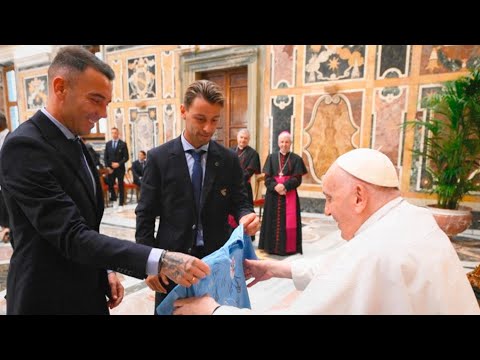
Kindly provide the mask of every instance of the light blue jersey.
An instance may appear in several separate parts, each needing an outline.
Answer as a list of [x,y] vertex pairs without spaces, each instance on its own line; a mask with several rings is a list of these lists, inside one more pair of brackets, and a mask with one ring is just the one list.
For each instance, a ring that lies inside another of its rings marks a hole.
[[173,304],[175,300],[181,298],[202,296],[208,294],[216,300],[221,305],[229,305],[241,308],[251,308],[244,275],[243,264],[243,259],[257,259],[250,236],[244,235],[243,225],[239,225],[234,231],[224,246],[213,253],[201,259],[210,266],[211,274],[189,288],[177,285],[160,304],[156,310],[159,315],[171,315],[173,311]]

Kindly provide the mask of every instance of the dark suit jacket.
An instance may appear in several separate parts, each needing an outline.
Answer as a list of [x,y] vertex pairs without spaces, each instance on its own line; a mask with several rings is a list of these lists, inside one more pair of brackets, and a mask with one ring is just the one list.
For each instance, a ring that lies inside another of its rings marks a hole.
[[[90,158],[86,157],[95,180],[97,192],[94,196],[91,180],[83,175],[80,147],[73,141],[69,139],[39,110],[33,117],[19,126],[5,142],[0,157],[0,184],[10,216],[10,223],[15,236],[14,249],[7,278],[7,314],[108,314],[105,297],[109,290],[106,268],[144,279],[147,259],[151,249],[128,241],[121,241],[98,233],[100,223],[104,209],[102,193],[97,172]],[[82,143],[84,154],[86,149]]]
[[[249,200],[253,203],[253,194],[252,187],[250,183],[250,178],[255,174],[259,174],[261,171],[260,161],[258,152],[249,146],[246,146],[242,154],[239,158],[240,165],[242,169],[246,188]],[[237,151],[237,147],[230,148],[234,153],[238,155]]]
[[90,143],[86,143],[85,145],[88,151],[89,155],[90,155],[95,166],[96,168],[101,167],[100,158],[100,154],[98,154]]
[[115,150],[113,148],[113,141],[111,140],[106,143],[104,160],[106,167],[111,167],[112,162],[117,162],[121,165],[116,169],[113,170],[120,174],[125,174],[125,163],[129,160],[129,156],[127,146],[125,142],[118,138],[117,146]]
[[[137,219],[136,234],[136,242],[175,251],[190,253],[195,241],[194,236],[197,217],[191,180],[180,136],[179,137],[149,151],[142,181],[142,195],[136,210]],[[201,215],[204,235],[205,251],[208,254],[220,248],[228,239],[230,233],[226,215],[232,214],[238,219],[246,214],[254,212],[252,205],[248,200],[243,179],[243,173],[236,154],[214,141],[210,141],[201,201]],[[156,215],[161,217],[156,238],[154,236],[154,227]]]
[[134,183],[140,186],[141,184],[141,179],[139,178],[143,177],[144,169],[144,168],[140,162],[139,160],[135,160],[132,164],[132,171],[134,179]]

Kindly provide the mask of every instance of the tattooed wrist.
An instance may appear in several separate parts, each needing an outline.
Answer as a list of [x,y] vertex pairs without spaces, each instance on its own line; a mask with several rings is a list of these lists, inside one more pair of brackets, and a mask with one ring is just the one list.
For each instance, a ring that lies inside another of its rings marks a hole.
[[168,252],[164,257],[162,265],[162,272],[170,278],[175,281],[179,277],[182,275],[182,269],[185,262],[184,258],[183,258],[182,254],[174,252]]

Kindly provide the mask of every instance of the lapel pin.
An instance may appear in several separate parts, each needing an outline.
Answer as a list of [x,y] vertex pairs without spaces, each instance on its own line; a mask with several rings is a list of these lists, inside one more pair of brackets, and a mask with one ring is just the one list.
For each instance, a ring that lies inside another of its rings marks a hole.
[[221,194],[225,197],[227,193],[227,189],[225,188],[224,188],[220,190]]
[[219,162],[217,162],[219,161],[215,162],[215,166],[218,167],[219,166]]

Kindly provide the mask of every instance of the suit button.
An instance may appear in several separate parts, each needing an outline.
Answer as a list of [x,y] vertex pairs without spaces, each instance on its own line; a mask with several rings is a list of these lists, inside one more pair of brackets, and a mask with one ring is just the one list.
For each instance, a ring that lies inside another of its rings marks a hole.
[[192,230],[195,230],[196,228],[196,224],[193,224],[192,226]]
[[188,254],[191,254],[192,250],[192,248],[189,248],[187,251]]

